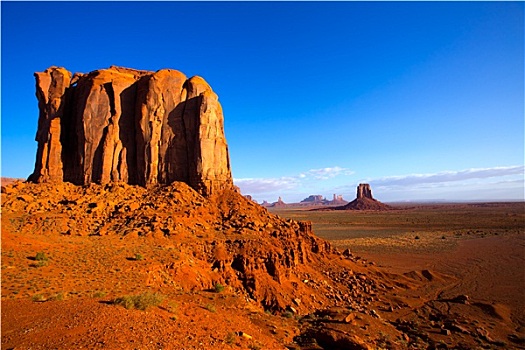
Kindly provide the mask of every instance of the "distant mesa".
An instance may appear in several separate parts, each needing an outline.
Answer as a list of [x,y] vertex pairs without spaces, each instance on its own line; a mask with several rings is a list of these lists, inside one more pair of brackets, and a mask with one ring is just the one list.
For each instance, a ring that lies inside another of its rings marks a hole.
[[342,195],[339,195],[333,194],[333,199],[329,200],[321,195],[311,195],[308,197],[304,199],[299,203],[295,204],[298,205],[323,205],[327,206],[340,205],[344,205],[348,203],[346,200],[344,200]]
[[373,198],[371,188],[369,184],[359,184],[357,188],[357,198],[351,202],[343,206],[337,207],[333,209],[337,210],[390,210],[394,208],[385,204]]
[[280,196],[277,202],[269,203],[266,201],[264,201],[260,204],[264,207],[271,208],[282,208],[305,207],[328,207],[338,205],[340,206],[348,203],[348,201],[344,200],[342,195],[333,194],[333,200],[329,200],[321,195],[311,195],[301,201],[297,203],[284,203]]
[[86,74],[78,73],[73,74],[64,68],[51,67],[44,71],[35,73],[39,115],[36,139],[38,146],[34,172],[28,180],[37,183],[70,182],[77,185],[96,183],[103,184],[120,182],[147,187],[158,184],[170,184],[176,181],[184,182],[205,196],[233,187],[227,143],[225,138],[222,109],[217,96],[203,78],[196,76],[189,78],[177,70],[163,69],[155,72],[112,66],[107,69],[96,70]]
[[301,201],[300,203],[315,204],[322,204],[326,201],[324,197],[321,195],[310,195],[310,196]]

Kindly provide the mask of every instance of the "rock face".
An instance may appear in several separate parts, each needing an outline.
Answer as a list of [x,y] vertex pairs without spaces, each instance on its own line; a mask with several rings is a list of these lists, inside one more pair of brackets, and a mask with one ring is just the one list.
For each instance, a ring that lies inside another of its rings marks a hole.
[[369,184],[359,184],[357,188],[357,199],[367,198],[372,199],[373,199],[372,192]]
[[333,209],[340,210],[389,210],[393,208],[373,198],[371,188],[369,184],[359,184],[357,188],[357,198],[351,202],[343,206],[337,207]]
[[85,74],[72,74],[63,68],[51,67],[43,72],[35,73],[38,103],[40,112],[36,139],[38,147],[34,173],[28,179],[33,182],[69,182],[79,185],[98,183],[122,182],[144,186],[159,184],[169,184],[175,181],[185,182],[203,195],[210,195],[224,189],[233,187],[227,144],[225,140],[222,109],[217,96],[201,77],[186,78],[184,74],[175,70],[167,69],[151,72],[112,66],[107,69],[98,70]]

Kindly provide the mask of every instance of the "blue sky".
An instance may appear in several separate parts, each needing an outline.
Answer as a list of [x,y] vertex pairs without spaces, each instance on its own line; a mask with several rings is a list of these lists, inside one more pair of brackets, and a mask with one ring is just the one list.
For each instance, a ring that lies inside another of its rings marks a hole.
[[524,199],[524,2],[105,2],[1,2],[2,176],[26,177],[32,172],[36,150],[35,134],[38,116],[33,74],[52,65],[62,66],[73,72],[86,72],[115,65],[151,70],[174,67],[189,76],[200,75],[207,80],[218,95],[224,111],[226,132],[235,182],[243,192],[259,200],[275,201],[280,194],[286,202],[298,201],[313,193],[330,197],[334,192],[352,200],[357,183],[369,181],[376,197],[385,201],[437,199],[442,200]]

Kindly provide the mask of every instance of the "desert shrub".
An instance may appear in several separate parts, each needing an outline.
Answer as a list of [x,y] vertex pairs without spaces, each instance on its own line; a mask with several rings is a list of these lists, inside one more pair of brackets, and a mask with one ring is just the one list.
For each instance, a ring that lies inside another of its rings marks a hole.
[[45,301],[45,298],[43,294],[35,294],[34,296],[33,294],[32,300],[36,302]]
[[235,342],[236,338],[236,334],[232,332],[229,332],[226,336],[225,341],[226,343],[231,345],[232,344]]
[[65,297],[63,292],[60,292],[50,297],[49,300],[61,301],[64,300]]
[[292,318],[294,316],[292,312],[290,311],[287,311],[283,312],[282,316],[286,318]]
[[134,257],[134,260],[139,261],[144,259],[143,255],[139,254],[141,253],[136,253]]
[[146,292],[138,295],[128,296],[124,296],[116,298],[112,303],[116,305],[120,305],[128,309],[132,309],[145,310],[150,307],[154,307],[160,305],[164,299],[163,295],[156,293]]
[[176,302],[172,301],[170,302],[169,302],[166,308],[167,311],[171,313],[176,313],[178,308],[178,304]]
[[36,261],[48,261],[48,257],[46,256],[45,252],[37,252],[34,259]]
[[224,291],[225,287],[225,286],[219,283],[217,283],[214,285],[214,289],[216,293],[220,293]]
[[208,304],[205,306],[206,310],[207,310],[211,312],[216,312],[216,308],[215,306],[211,304]]
[[103,291],[96,291],[95,293],[94,291],[93,297],[96,298],[101,298],[107,295],[107,293]]

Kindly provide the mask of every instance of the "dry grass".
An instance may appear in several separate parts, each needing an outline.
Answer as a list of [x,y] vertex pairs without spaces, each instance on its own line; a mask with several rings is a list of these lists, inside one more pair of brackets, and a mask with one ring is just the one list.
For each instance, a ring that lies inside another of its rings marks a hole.
[[284,209],[271,211],[281,216],[297,220],[307,220],[312,221],[315,234],[320,237],[330,240],[333,245],[343,248],[350,247],[354,250],[367,251],[415,251],[442,250],[453,248],[459,239],[465,239],[522,232],[525,219],[525,203],[501,203],[489,204],[446,204],[438,205],[398,206],[398,210],[388,211],[317,211]]
[[147,292],[137,295],[132,295],[124,296],[116,298],[113,302],[116,305],[120,305],[128,309],[132,309],[145,310],[151,307],[155,307],[160,305],[164,299],[163,295],[156,293]]

